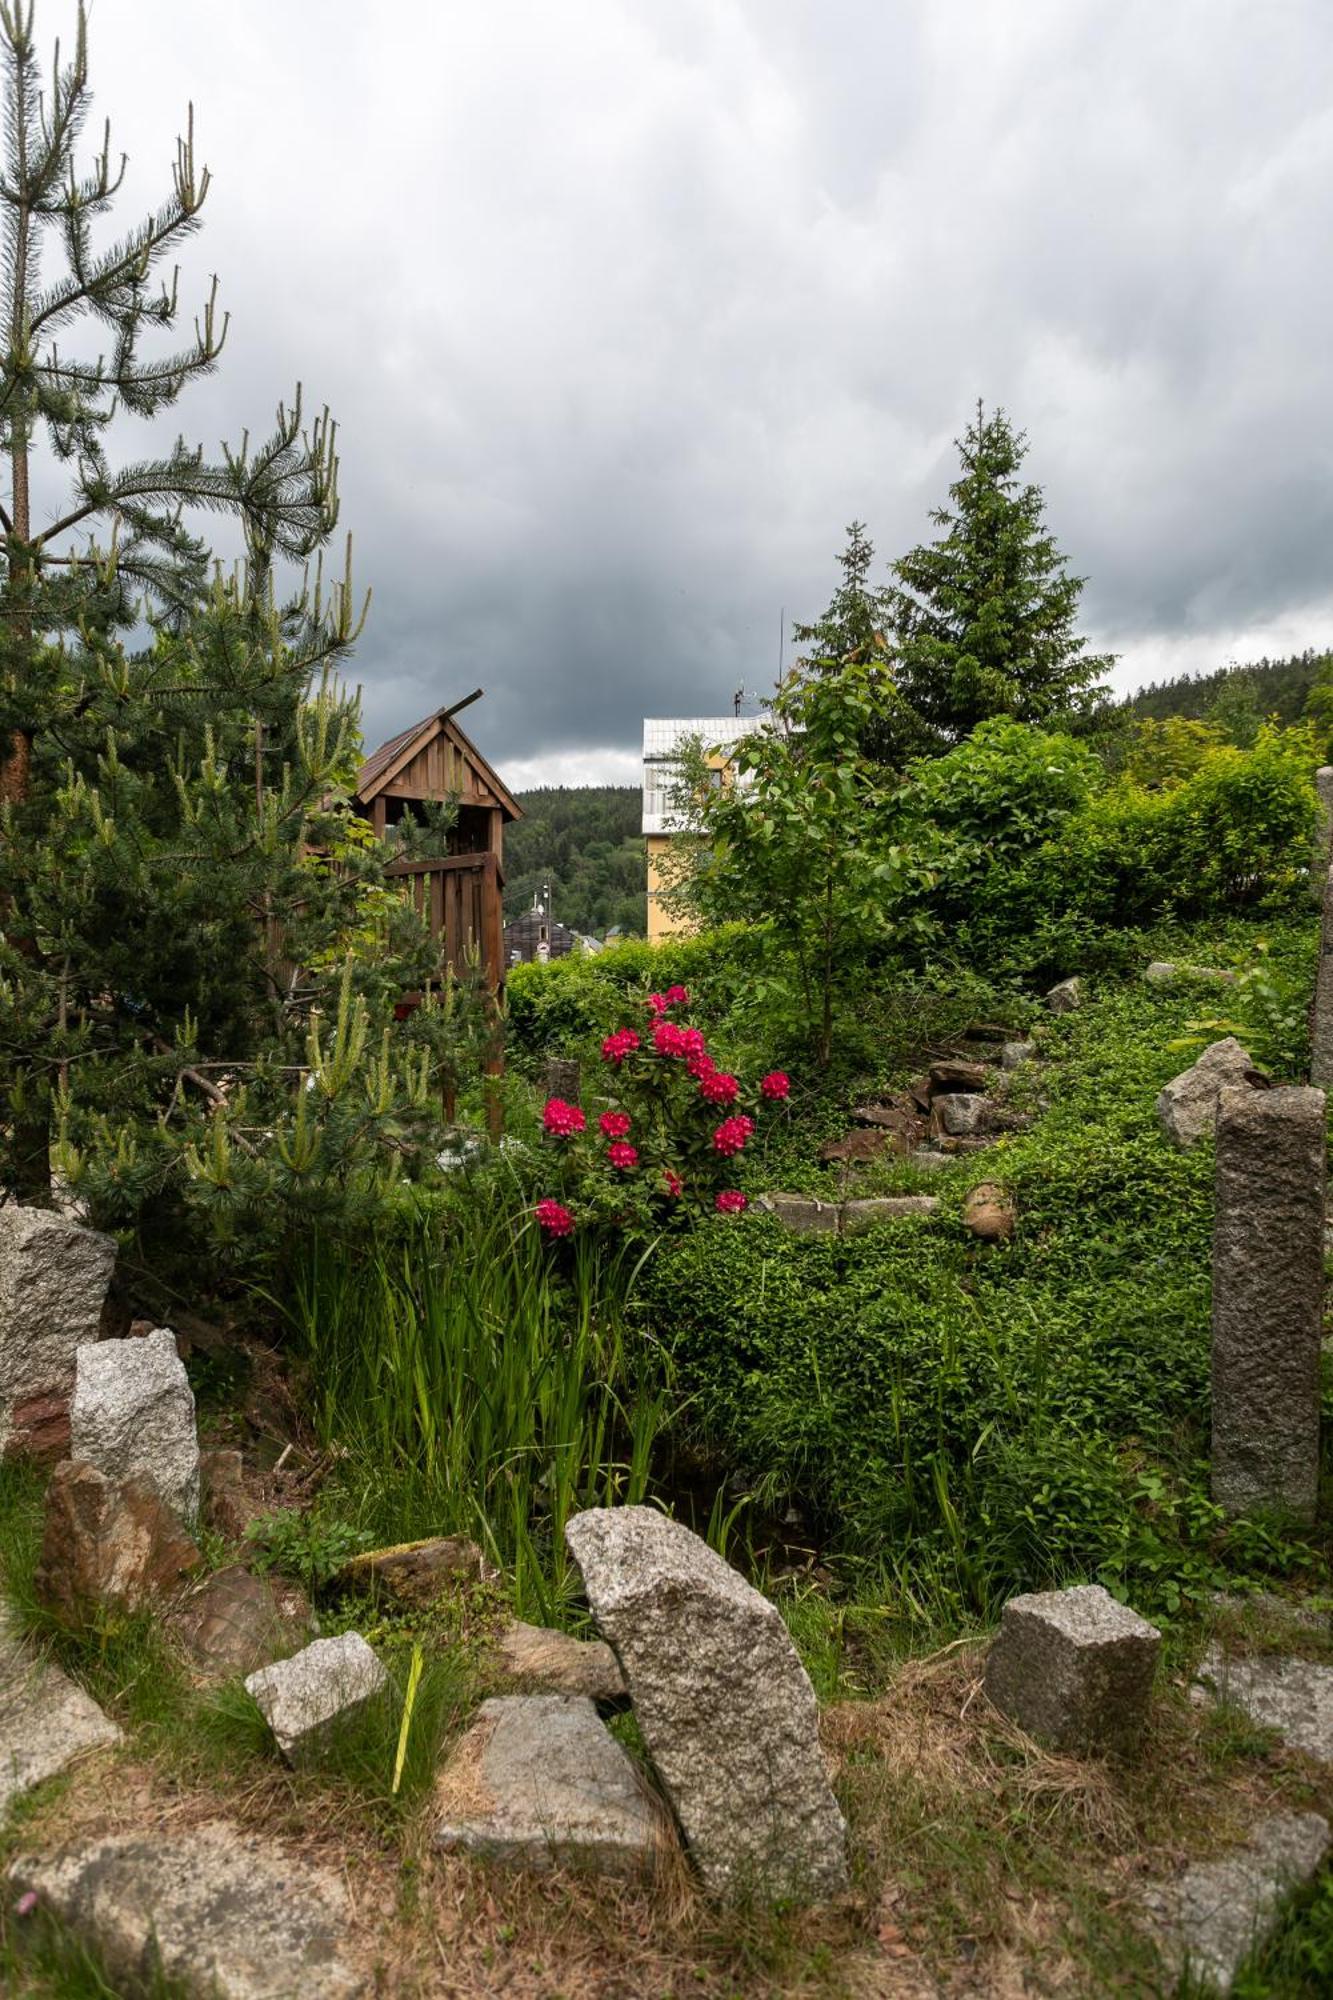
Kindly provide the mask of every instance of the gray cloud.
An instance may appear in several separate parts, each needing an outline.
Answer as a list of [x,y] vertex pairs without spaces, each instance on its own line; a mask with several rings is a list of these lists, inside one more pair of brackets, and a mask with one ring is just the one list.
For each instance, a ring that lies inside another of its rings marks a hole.
[[[1330,638],[1330,378],[1324,250],[1333,220],[1333,15],[1321,0],[1256,9],[1245,0],[945,0],[590,0],[353,4],[353,0],[235,0],[223,11],[162,0],[95,0],[92,78],[133,164],[126,199],[157,195],[187,98],[216,180],[185,282],[219,271],[234,327],[219,375],[180,405],[182,427],[207,439],[260,425],[297,377],[341,419],[344,516],[376,603],[357,661],[372,740],[475,684],[488,690],[474,725],[487,750],[522,773],[624,774],[645,713],[710,712],[773,678],[780,616],[812,616],[828,598],[844,523],[864,517],[885,560],[918,539],[954,468],[953,440],[978,393],[1026,426],[1055,532],[1083,575],[1089,635],[1121,652],[1120,683]],[[42,32],[68,26],[66,0],[42,0]]]

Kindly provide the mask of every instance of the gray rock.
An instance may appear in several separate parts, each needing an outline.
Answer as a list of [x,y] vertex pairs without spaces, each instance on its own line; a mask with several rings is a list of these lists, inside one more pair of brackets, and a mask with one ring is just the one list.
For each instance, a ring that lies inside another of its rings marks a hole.
[[915,1149],[908,1157],[908,1163],[915,1168],[928,1173],[932,1173],[953,1163],[953,1156],[933,1149],[927,1145]]
[[726,1896],[808,1900],[836,1894],[847,1884],[844,1822],[830,1788],[820,1750],[815,1694],[778,1611],[696,1536],[651,1508],[636,1506],[585,1511],[567,1522],[566,1541],[580,1569],[597,1624],[619,1658],[643,1737],[707,1890]]
[[0,1822],[14,1800],[89,1752],[111,1747],[123,1740],[120,1728],[108,1718],[93,1699],[18,1637],[7,1614],[0,1613]]
[[933,1100],[932,1108],[944,1132],[953,1137],[975,1137],[989,1130],[990,1104],[984,1095],[973,1093],[963,1094],[951,1093],[938,1096]]
[[843,1233],[849,1235],[859,1234],[876,1225],[894,1222],[913,1217],[927,1218],[936,1214],[940,1206],[938,1198],[923,1195],[877,1197],[849,1200],[843,1203],[841,1212]]
[[1218,1117],[1212,1299],[1212,1493],[1218,1504],[1235,1513],[1265,1505],[1286,1508],[1303,1518],[1313,1517],[1318,1489],[1325,1156],[1325,1099],[1322,1091],[1289,1087],[1256,1092],[1243,1089],[1224,1092]]
[[316,1640],[286,1660],[278,1661],[249,1675],[243,1683],[267,1719],[281,1754],[291,1763],[319,1753],[339,1726],[359,1713],[388,1687],[388,1675],[365,1639],[352,1631],[333,1638]]
[[1218,1700],[1238,1708],[1259,1726],[1276,1730],[1286,1744],[1326,1763],[1333,1763],[1333,1667],[1295,1658],[1265,1656],[1247,1659],[1228,1658],[1219,1645],[1210,1646],[1199,1667],[1197,1679],[1212,1689]]
[[995,1242],[1006,1241],[1012,1236],[1017,1218],[1015,1202],[1003,1185],[995,1182],[982,1182],[973,1187],[965,1198],[961,1214],[962,1224],[982,1241]]
[[548,1693],[578,1696],[605,1703],[622,1703],[627,1695],[623,1676],[612,1649],[603,1641],[580,1640],[558,1630],[538,1627],[512,1619],[501,1632],[496,1646],[496,1661],[511,1682]]
[[1097,1584],[1014,1597],[1005,1605],[1001,1626],[987,1658],[985,1692],[994,1705],[1035,1738],[1058,1750],[1126,1753],[1136,1746],[1147,1716],[1161,1640],[1156,1629]]
[[1081,978],[1074,976],[1056,984],[1045,995],[1045,1005],[1053,1013],[1062,1014],[1077,1010],[1081,1007],[1083,995]]
[[1001,1064],[1004,1069],[1013,1070],[1034,1059],[1036,1052],[1036,1043],[1030,1040],[1005,1041],[1001,1050]]
[[795,1194],[775,1192],[758,1196],[754,1207],[761,1212],[769,1213],[791,1233],[807,1236],[826,1234],[857,1234],[878,1224],[934,1214],[940,1205],[935,1197],[921,1195],[876,1197],[831,1203]]
[[789,1193],[775,1192],[761,1195],[754,1204],[758,1211],[770,1214],[787,1230],[797,1235],[815,1235],[839,1232],[841,1204],[823,1202],[815,1198]]
[[67,1448],[67,1416],[78,1346],[98,1339],[102,1309],[115,1264],[116,1248],[113,1238],[87,1230],[52,1212],[18,1206],[0,1206],[0,1454],[24,1451],[34,1429],[46,1429],[55,1419],[59,1434],[45,1456],[64,1456]]
[[191,1526],[198,1518],[200,1486],[199,1455],[193,1395],[171,1331],[162,1327],[145,1337],[107,1341],[79,1348],[71,1410],[71,1456],[118,1481],[140,1473],[151,1477],[166,1504]]
[[1248,1842],[1214,1860],[1192,1862],[1172,1881],[1150,1887],[1142,1896],[1142,1907],[1167,1965],[1177,1978],[1187,1973],[1225,1995],[1246,1958],[1274,1929],[1283,1900],[1289,1892],[1313,1877],[1329,1845],[1328,1823],[1316,1813],[1277,1814],[1259,1822]]
[[1205,1049],[1194,1064],[1163,1087],[1156,1101],[1156,1111],[1163,1134],[1180,1149],[1184,1151],[1215,1130],[1219,1095],[1224,1089],[1242,1085],[1253,1065],[1249,1052],[1233,1037],[1226,1037]]
[[1232,970],[1165,961],[1153,961],[1147,966],[1144,976],[1149,983],[1164,988],[1188,983],[1223,985],[1235,985],[1237,975]]
[[345,1953],[347,1898],[340,1880],[238,1825],[215,1821],[205,1825],[82,1839],[52,1853],[23,1855],[8,1872],[15,1896],[29,1892],[98,1956],[117,1991],[146,1989],[157,1972],[197,2000],[347,2000],[369,1991],[369,1981]]
[[613,1874],[648,1871],[671,1838],[665,1816],[646,1790],[627,1754],[611,1736],[587,1698],[555,1694],[488,1699],[455,1749],[438,1782],[436,1843],[488,1859],[542,1869],[573,1860]]
[[545,1073],[546,1096],[559,1098],[576,1105],[580,1102],[581,1086],[581,1064],[577,1058],[548,1058]]

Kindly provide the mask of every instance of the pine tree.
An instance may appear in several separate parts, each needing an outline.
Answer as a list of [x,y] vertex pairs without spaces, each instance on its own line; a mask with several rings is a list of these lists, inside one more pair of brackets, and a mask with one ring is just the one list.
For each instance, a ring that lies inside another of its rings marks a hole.
[[1003,410],[988,415],[980,402],[974,419],[958,443],[962,473],[950,489],[951,505],[932,510],[931,520],[943,531],[935,541],[918,546],[892,566],[897,585],[889,594],[899,692],[940,749],[963,738],[983,719],[1002,714],[1033,722],[1072,720],[1096,705],[1095,685],[1113,665],[1113,657],[1089,655],[1074,628],[1085,579],[1071,576],[1045,522],[1041,487],[1020,481],[1021,468],[1028,449],[1025,433],[1015,432]]
[[[143,352],[143,339],[176,325],[176,284],[153,289],[161,261],[198,227],[209,175],[196,166],[192,133],[180,142],[170,196],[109,248],[92,240],[120,185],[107,137],[86,172],[75,158],[89,106],[86,29],[80,9],[72,62],[56,58],[46,93],[38,85],[31,5],[0,4],[4,128],[0,199],[0,437],[10,476],[0,519],[0,1186],[25,1200],[49,1197],[52,1123],[58,1109],[66,1167],[97,1180],[101,1219],[128,1224],[179,1183],[193,1119],[218,1112],[247,1065],[273,1077],[300,1060],[305,1027],[287,1007],[290,961],[335,966],[349,950],[357,961],[352,1005],[380,1014],[430,970],[423,930],[381,884],[383,855],[370,854],[345,805],[356,760],[356,708],[330,681],[357,634],[350,583],[277,602],[278,559],[306,560],[327,542],[337,518],[335,434],[326,414],[306,434],[297,394],[265,444],[206,455],[178,441],[168,453],[112,465],[121,413],[151,420],[216,363],[226,329],[210,296],[188,342],[163,356]],[[243,529],[247,557],[230,580],[213,574],[208,547],[189,523],[199,511],[229,517]],[[395,1115],[400,1101],[385,1085],[367,1124]],[[260,1116],[281,1128],[271,1088]],[[89,328],[106,344],[80,351]]]

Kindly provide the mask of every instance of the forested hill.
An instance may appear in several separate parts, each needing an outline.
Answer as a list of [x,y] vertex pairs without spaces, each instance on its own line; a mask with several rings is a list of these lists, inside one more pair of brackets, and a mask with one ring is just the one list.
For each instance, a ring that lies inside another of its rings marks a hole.
[[1117,707],[1119,713],[1157,720],[1176,715],[1197,719],[1212,718],[1219,705],[1224,713],[1239,697],[1261,717],[1276,715],[1285,725],[1299,720],[1323,654],[1311,648],[1281,661],[1262,658],[1255,662],[1221,668],[1211,673],[1186,676],[1142,688]]
[[577,931],[601,936],[614,925],[629,933],[643,936],[646,925],[645,858],[641,827],[642,794],[638,787],[558,787],[517,793],[525,818],[505,830],[505,915],[508,920],[525,909],[549,882],[553,917]]

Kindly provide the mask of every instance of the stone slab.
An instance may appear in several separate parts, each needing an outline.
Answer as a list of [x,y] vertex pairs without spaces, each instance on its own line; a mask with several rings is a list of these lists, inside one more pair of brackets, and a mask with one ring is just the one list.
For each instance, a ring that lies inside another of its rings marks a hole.
[[1193,1064],[1163,1087],[1154,1106],[1163,1135],[1180,1150],[1187,1150],[1215,1130],[1219,1098],[1224,1089],[1243,1084],[1253,1065],[1250,1054],[1236,1038],[1228,1036],[1208,1046]]
[[78,1350],[71,1413],[71,1456],[118,1480],[142,1473],[152,1478],[167,1505],[189,1526],[197,1522],[200,1496],[200,1461],[193,1395],[171,1331],[162,1327],[143,1337],[106,1341]]
[[417,1608],[426,1608],[447,1590],[496,1577],[497,1571],[488,1564],[480,1547],[466,1536],[428,1538],[360,1553],[344,1564],[331,1581],[334,1591],[362,1591],[387,1597]]
[[436,1844],[483,1858],[538,1869],[578,1862],[602,1872],[635,1874],[650,1870],[669,1839],[668,1823],[621,1746],[611,1736],[588,1698],[553,1694],[491,1698],[482,1704],[474,1724],[456,1747],[437,1784]]
[[1198,1669],[1197,1679],[1212,1690],[1218,1699],[1238,1708],[1259,1726],[1276,1730],[1288,1746],[1333,1765],[1333,1666],[1282,1656],[1228,1657],[1219,1645],[1209,1647]]
[[1320,1409],[1319,1367],[1324,1285],[1323,1248],[1326,1146],[1324,1093],[1310,1088],[1242,1089],[1225,1090],[1219,1099],[1212,1271],[1212,1404],[1211,1469],[1213,1498],[1230,1512],[1276,1506],[1306,1520],[1314,1515],[1318,1493]]
[[819,1744],[817,1702],[808,1678],[778,1610],[694,1534],[650,1507],[592,1509],[569,1520],[565,1532],[599,1628],[619,1658],[643,1738],[706,1889],[721,1896],[806,1901],[838,1894],[847,1884],[844,1823],[830,1787]]
[[9,1204],[0,1208],[0,1453],[25,1451],[29,1432],[36,1429],[42,1455],[61,1454],[78,1346],[98,1340],[102,1310],[115,1265],[116,1245],[113,1238],[88,1230],[50,1211]]
[[584,1697],[596,1702],[621,1704],[628,1698],[623,1675],[612,1649],[602,1640],[581,1640],[557,1630],[538,1627],[512,1619],[499,1635],[495,1651],[496,1662],[509,1680],[534,1691]]
[[831,1203],[801,1195],[775,1192],[758,1196],[754,1206],[759,1212],[771,1214],[789,1232],[800,1235],[858,1234],[872,1227],[913,1217],[930,1217],[938,1211],[938,1198],[923,1195],[874,1197]]
[[158,1970],[196,2000],[350,2000],[371,1990],[369,1982],[346,1951],[347,1894],[335,1874],[300,1861],[276,1844],[225,1821],[197,1827],[112,1835],[76,1842],[49,1854],[23,1854],[8,1872],[14,1896],[30,1893],[94,1952],[118,1990],[146,1990]]
[[122,1741],[122,1731],[86,1692],[19,1638],[7,1616],[0,1613],[0,1822],[14,1800],[90,1752],[111,1747]]
[[991,1702],[1034,1738],[1062,1752],[1131,1751],[1138,1742],[1146,1718],[1161,1642],[1157,1629],[1097,1584],[1018,1596],[1006,1603],[1000,1629],[987,1657],[984,1686]]
[[325,1748],[329,1734],[388,1688],[388,1674],[362,1635],[353,1632],[315,1641],[288,1658],[264,1667],[246,1677],[244,1684],[269,1723],[280,1752],[291,1763]]
[[1142,1907],[1168,1966],[1177,1977],[1186,1973],[1225,1996],[1248,1955],[1274,1930],[1286,1895],[1313,1877],[1329,1846],[1329,1825],[1320,1815],[1307,1812],[1274,1815],[1258,1823],[1247,1843],[1214,1859],[1191,1863],[1172,1881],[1152,1886],[1143,1893]]

